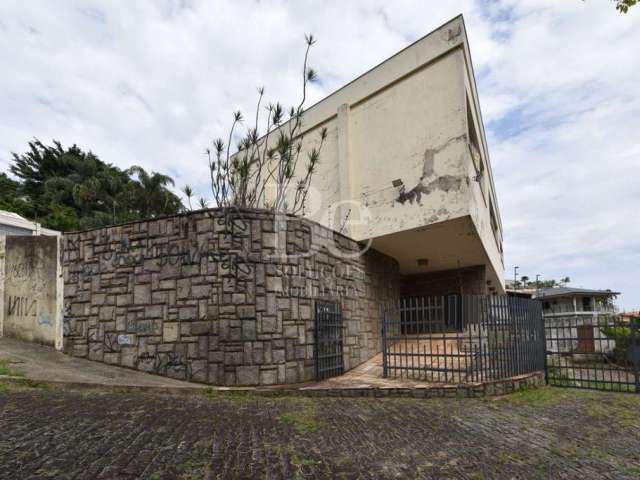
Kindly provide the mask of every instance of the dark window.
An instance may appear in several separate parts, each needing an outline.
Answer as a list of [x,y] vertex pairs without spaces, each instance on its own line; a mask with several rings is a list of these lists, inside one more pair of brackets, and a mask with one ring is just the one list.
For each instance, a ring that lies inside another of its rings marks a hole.
[[591,297],[583,297],[582,300],[583,311],[591,311]]
[[481,158],[479,141],[478,136],[476,130],[469,99],[467,97],[467,114],[468,130],[470,147],[472,152],[473,159],[478,173],[482,173],[483,169]]

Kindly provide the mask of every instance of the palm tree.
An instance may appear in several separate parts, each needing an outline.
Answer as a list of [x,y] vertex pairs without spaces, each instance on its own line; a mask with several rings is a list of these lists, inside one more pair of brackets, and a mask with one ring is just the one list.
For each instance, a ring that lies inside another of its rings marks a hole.
[[153,217],[169,213],[173,213],[183,205],[180,199],[169,190],[166,186],[174,186],[175,182],[171,177],[155,172],[149,173],[141,167],[133,165],[126,172],[131,176],[135,175],[137,178],[132,179],[134,186],[133,198],[140,213],[142,218]]
[[526,288],[529,281],[529,277],[527,276],[523,276],[521,277],[521,281],[522,283],[524,288]]

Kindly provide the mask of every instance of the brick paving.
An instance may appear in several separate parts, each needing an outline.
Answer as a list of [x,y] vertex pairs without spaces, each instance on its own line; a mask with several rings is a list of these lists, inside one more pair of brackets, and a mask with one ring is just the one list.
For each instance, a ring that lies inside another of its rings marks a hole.
[[450,478],[631,479],[640,477],[640,395],[542,388],[491,400],[464,399],[344,398],[263,397],[237,394],[167,395],[99,390],[64,390],[60,388],[29,388],[0,384],[0,478],[156,479],[279,478]]

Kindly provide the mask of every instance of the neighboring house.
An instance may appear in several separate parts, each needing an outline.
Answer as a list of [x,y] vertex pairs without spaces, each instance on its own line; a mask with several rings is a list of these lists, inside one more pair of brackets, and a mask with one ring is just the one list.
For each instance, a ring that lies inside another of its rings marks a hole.
[[540,289],[535,298],[541,300],[547,333],[547,347],[554,352],[571,352],[580,354],[605,353],[612,351],[615,347],[615,342],[604,335],[603,328],[610,324],[617,312],[614,302],[616,297],[620,293],[609,290],[594,290],[578,288],[558,287]]
[[15,213],[2,210],[0,210],[0,236],[5,235],[24,235],[28,236],[37,235],[52,235],[56,236],[60,235],[60,232],[53,230],[42,228],[40,224],[35,222],[32,222]]
[[[312,184],[306,216],[361,242],[371,241],[371,247],[398,260],[402,277],[401,296],[504,293],[502,227],[467,36],[463,19],[460,15],[305,110],[303,121],[303,158],[310,147],[317,146],[318,131],[326,127],[328,134]],[[307,168],[301,160],[298,169]]]
[[594,290],[577,288],[561,287],[540,289],[538,294],[533,296],[539,299],[543,305],[543,313],[546,319],[561,316],[597,317],[601,315],[610,315],[616,313],[616,308],[614,303],[615,297],[620,293],[609,290]]

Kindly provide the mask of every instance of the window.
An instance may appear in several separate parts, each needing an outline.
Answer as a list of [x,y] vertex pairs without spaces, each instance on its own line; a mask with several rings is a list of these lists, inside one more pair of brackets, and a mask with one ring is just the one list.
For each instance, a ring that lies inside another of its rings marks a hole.
[[583,297],[582,300],[583,311],[591,311],[591,297]]
[[484,168],[483,168],[481,155],[480,150],[480,145],[470,104],[468,96],[467,99],[467,116],[468,130],[469,142],[473,161],[477,171],[479,174],[483,172]]
[[498,225],[496,217],[492,200],[490,199],[489,203],[490,207],[490,219],[492,228],[495,234],[496,232],[497,234],[499,227],[498,229]]
[[467,123],[469,147],[470,153],[476,174],[476,181],[478,181],[483,198],[486,204],[487,189],[485,179],[485,168],[481,152],[480,142],[469,99],[468,95],[466,104],[467,108]]

